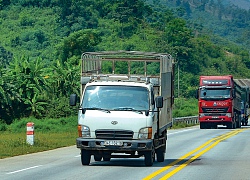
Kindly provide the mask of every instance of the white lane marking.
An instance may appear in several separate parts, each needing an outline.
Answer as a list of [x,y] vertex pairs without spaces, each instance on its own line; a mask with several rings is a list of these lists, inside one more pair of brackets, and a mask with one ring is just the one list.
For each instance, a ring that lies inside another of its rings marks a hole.
[[40,167],[43,165],[39,165],[37,166],[30,167],[28,168],[22,169],[15,171],[13,171],[5,174],[12,174],[24,171],[36,168]]
[[180,133],[187,131],[194,130],[196,129],[187,129],[185,130],[175,132],[169,133],[167,134],[170,135]]
[[73,156],[77,158],[78,157],[80,157],[80,155],[76,155],[78,156]]

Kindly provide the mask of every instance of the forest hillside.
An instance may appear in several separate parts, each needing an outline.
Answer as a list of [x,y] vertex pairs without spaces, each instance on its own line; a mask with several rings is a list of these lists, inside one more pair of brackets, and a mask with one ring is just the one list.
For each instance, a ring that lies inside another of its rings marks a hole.
[[[250,1],[248,0],[162,0],[156,1],[148,0],[146,1],[154,7],[166,7],[171,9],[178,17],[183,18],[187,21],[188,26],[195,29],[203,29],[203,32],[209,34],[210,36],[217,35],[233,42],[246,48],[250,50]],[[216,36],[213,41],[218,43]]]
[[[174,57],[176,70],[175,97],[193,98],[198,85],[198,75],[216,75],[231,74],[238,78],[250,78],[249,70],[250,66],[249,51],[246,40],[249,36],[243,33],[235,34],[236,29],[230,26],[226,29],[232,34],[231,38],[210,31],[196,19],[192,19],[192,23],[185,17],[189,14],[181,8],[177,9],[165,4],[164,8],[156,1],[149,3],[142,0],[73,0],[1,0],[0,5],[0,71],[1,75],[0,86],[0,119],[9,124],[15,119],[24,117],[49,118],[67,117],[76,114],[76,110],[69,107],[68,102],[70,94],[75,93],[79,94],[80,88],[79,82],[80,58],[82,53],[87,51],[125,50],[158,52],[169,53]],[[235,19],[238,26],[242,22],[242,29],[246,34],[248,25],[243,23],[243,19]],[[135,66],[133,71],[140,73],[142,66]],[[238,17],[242,16],[241,11],[230,14]],[[221,25],[216,31],[224,31],[226,26]],[[239,43],[231,39],[244,39],[244,43]],[[118,70],[122,72],[125,68],[121,62]],[[159,68],[152,65],[151,72]],[[250,16],[244,15],[246,23]]]

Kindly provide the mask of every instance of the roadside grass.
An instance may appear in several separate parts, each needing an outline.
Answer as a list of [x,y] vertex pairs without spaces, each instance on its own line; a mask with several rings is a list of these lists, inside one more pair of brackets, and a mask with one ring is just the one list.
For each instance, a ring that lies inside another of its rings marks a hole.
[[198,115],[198,103],[197,99],[193,98],[188,98],[190,99],[184,98],[175,98],[173,110],[173,117],[182,117],[193,116]]
[[44,133],[40,132],[35,133],[34,138],[34,145],[29,145],[26,141],[26,133],[17,133],[5,132],[1,132],[0,141],[0,159],[15,156],[33,153],[38,152],[45,151],[58,148],[63,147],[74,145],[77,137],[77,130],[75,127],[75,130],[70,132],[62,132],[52,133],[48,132]]
[[[194,116],[198,115],[198,104],[197,99],[193,98],[189,98],[189,99],[181,97],[182,98],[175,98],[174,106],[173,111],[173,117],[183,117]],[[184,122],[174,122],[172,127],[170,128],[172,129],[176,129],[188,127],[199,125],[199,123],[197,124],[191,124],[193,123],[188,124]]]
[[171,129],[177,129],[189,127],[195,126],[200,124],[199,123],[197,124],[191,124],[193,123],[187,124],[183,122],[179,122],[177,123],[173,123],[173,127],[172,125]]
[[[74,145],[76,144],[76,139],[78,135],[77,128],[77,117],[68,117],[70,118],[50,119],[42,119],[27,118],[16,121],[10,125],[5,125],[4,131],[0,131],[0,159],[15,156],[44,151],[58,148],[63,147]],[[34,145],[28,144],[26,140],[26,128],[27,122],[34,122]]]

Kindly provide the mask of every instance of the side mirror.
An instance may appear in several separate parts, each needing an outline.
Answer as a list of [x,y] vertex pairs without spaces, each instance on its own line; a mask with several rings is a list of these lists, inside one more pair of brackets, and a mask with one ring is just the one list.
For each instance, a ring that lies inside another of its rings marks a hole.
[[76,106],[77,99],[77,95],[75,94],[71,94],[70,97],[70,103],[69,101],[70,105],[71,106]]
[[157,96],[155,99],[157,109],[158,108],[162,108],[163,106],[163,97],[161,96]]

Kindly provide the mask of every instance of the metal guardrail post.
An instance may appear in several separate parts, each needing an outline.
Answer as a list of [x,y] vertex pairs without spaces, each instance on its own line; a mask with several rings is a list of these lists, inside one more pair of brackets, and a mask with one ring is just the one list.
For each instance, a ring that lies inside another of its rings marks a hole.
[[199,123],[198,118],[198,116],[189,116],[187,117],[183,117],[173,118],[173,123],[178,122],[185,122],[187,124],[198,124]]

